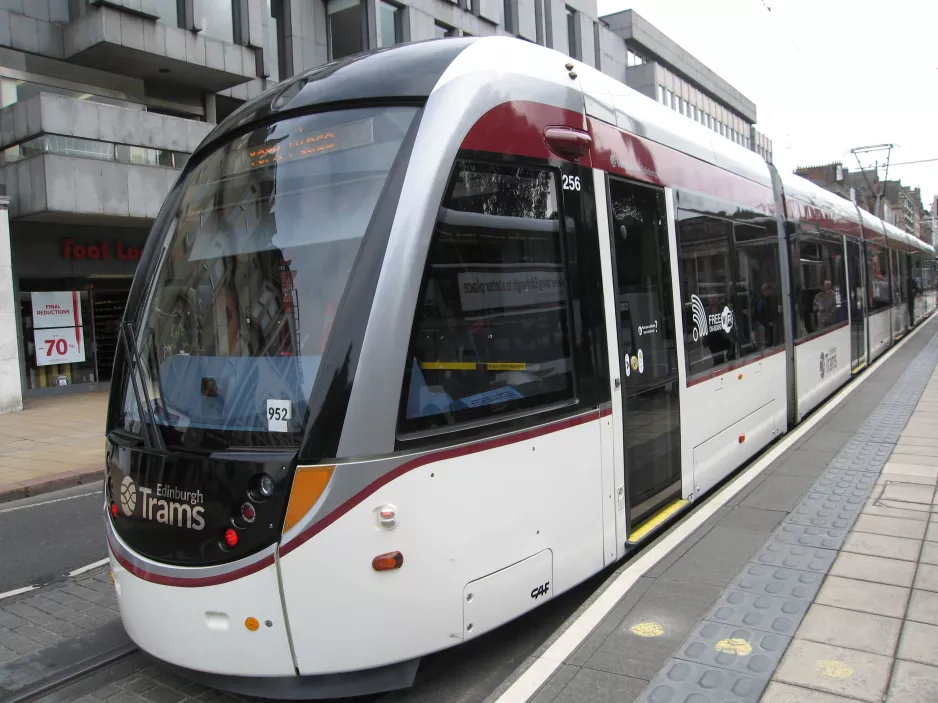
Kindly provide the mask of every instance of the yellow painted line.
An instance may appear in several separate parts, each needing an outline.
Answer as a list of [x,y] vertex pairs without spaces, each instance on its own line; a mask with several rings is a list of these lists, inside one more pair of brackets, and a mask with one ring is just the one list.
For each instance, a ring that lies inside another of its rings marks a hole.
[[490,371],[521,371],[526,370],[526,363],[522,362],[492,362],[486,363],[482,362],[478,363],[472,362],[422,362],[418,364],[420,368],[426,370],[445,370],[474,371],[478,369],[484,369]]
[[627,537],[627,541],[631,543],[635,543],[639,541],[688,504],[688,501],[684,499],[677,499],[654,515],[639,526]]
[[842,661],[834,660],[817,660],[816,667],[819,673],[832,678],[848,678],[852,676],[854,670],[848,665]]
[[865,362],[861,364],[852,369],[852,373],[855,373],[863,369],[867,366],[867,362]]

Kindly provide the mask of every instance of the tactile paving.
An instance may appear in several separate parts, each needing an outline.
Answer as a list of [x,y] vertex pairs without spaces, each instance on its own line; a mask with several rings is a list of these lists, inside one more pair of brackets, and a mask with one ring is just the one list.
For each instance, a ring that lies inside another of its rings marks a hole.
[[781,567],[821,573],[828,573],[838,553],[833,550],[774,541],[770,541],[761,548],[750,561],[769,566]]
[[849,528],[860,512],[864,501],[856,498],[846,499],[836,496],[818,493],[811,493],[802,498],[801,502],[785,517],[784,522],[793,524],[845,529]]
[[847,530],[831,528],[797,525],[783,522],[772,535],[770,539],[780,542],[805,546],[837,550],[842,546],[847,534]]
[[734,578],[729,587],[749,592],[809,602],[813,600],[823,581],[824,574],[764,565],[760,564],[748,563],[738,575]]
[[703,621],[692,633],[676,656],[695,663],[727,669],[752,676],[768,676],[776,668],[783,652],[790,641],[790,637],[748,628],[707,621]]
[[682,660],[671,659],[655,676],[637,700],[637,703],[756,703],[767,684],[768,678],[746,675],[730,670],[705,666]]
[[706,620],[753,629],[785,636],[792,636],[806,613],[809,603],[737,590],[725,590],[705,618]]
[[[731,582],[679,650],[657,673],[638,699],[644,703],[756,703],[832,565],[855,519],[863,508],[938,362],[938,333],[914,359],[879,404],[771,536]],[[873,495],[882,504],[881,491]]]

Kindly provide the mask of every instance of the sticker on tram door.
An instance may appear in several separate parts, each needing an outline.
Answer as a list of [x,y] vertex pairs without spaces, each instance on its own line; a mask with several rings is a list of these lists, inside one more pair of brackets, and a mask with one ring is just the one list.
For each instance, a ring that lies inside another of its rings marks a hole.
[[531,591],[531,598],[535,600],[542,596],[546,596],[549,591],[549,581],[543,584],[536,587]]

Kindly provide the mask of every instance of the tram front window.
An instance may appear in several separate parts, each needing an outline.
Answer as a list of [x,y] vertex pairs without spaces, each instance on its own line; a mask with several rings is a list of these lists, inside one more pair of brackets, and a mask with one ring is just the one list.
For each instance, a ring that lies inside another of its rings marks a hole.
[[163,238],[163,247],[142,312],[137,315],[136,344],[140,359],[135,380],[126,379],[121,421],[124,430],[142,432],[140,410],[159,427],[166,444],[208,450],[236,447],[293,447],[299,443],[309,399],[340,299],[374,209],[416,110],[412,108],[374,108],[318,114],[281,121],[240,136],[211,154],[187,176],[180,201],[166,232],[152,234]]

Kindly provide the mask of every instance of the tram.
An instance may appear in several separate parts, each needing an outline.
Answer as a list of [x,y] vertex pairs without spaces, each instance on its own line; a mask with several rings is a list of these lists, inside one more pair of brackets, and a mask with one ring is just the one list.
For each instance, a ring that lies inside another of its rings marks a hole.
[[534,44],[507,38],[466,38],[405,45],[332,63],[287,81],[242,107],[214,130],[192,156],[153,226],[129,297],[108,411],[105,522],[112,568],[125,630],[144,651],[200,681],[224,689],[273,697],[332,697],[410,686],[422,656],[470,640],[550,600],[652,538],[936,310],[935,253],[931,247],[677,114],[580,62]]

